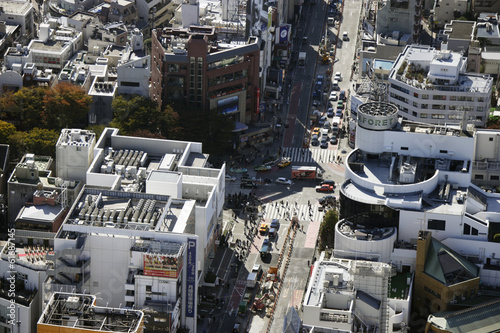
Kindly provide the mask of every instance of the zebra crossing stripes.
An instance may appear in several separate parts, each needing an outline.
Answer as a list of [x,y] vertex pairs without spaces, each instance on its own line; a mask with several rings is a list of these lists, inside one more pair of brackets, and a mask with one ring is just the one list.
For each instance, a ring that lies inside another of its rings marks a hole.
[[291,162],[317,163],[333,163],[335,160],[335,149],[308,148],[284,147],[283,150],[283,157],[290,157]]
[[[263,217],[267,219],[281,219],[290,218],[295,215],[299,217],[299,221],[306,220],[318,221],[322,221],[324,212],[318,210],[318,205],[313,203],[311,211],[308,205],[303,204],[295,206],[293,204],[287,207],[283,207],[281,204],[270,203],[266,203],[264,206],[265,213],[264,213]],[[289,215],[286,213],[289,212]]]

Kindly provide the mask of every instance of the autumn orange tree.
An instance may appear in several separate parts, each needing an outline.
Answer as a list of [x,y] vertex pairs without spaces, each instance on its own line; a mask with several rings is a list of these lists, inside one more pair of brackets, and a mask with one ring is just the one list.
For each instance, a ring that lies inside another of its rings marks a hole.
[[40,119],[41,121],[41,115],[44,107],[43,102],[43,98],[47,90],[45,87],[25,87],[14,93],[10,92],[2,95],[0,98],[0,108],[2,111],[2,119],[7,120],[16,125],[17,130],[28,130],[37,126],[41,126]]
[[63,128],[72,127],[82,127],[87,123],[86,118],[88,114],[92,100],[92,98],[86,94],[84,89],[70,83],[60,83],[51,89],[46,90],[43,100],[43,108],[42,117],[43,123],[46,128],[59,130]]

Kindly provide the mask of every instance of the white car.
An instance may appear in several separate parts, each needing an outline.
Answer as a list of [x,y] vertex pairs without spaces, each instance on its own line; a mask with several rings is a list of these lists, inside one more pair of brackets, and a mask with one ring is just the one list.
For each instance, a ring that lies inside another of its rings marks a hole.
[[225,175],[226,180],[228,180],[232,182],[236,181],[236,177],[229,175],[231,174],[226,174],[226,177]]
[[290,186],[292,183],[292,181],[287,179],[283,177],[280,177],[276,179],[276,183],[279,184]]
[[336,91],[332,91],[330,94],[329,98],[330,99],[328,100],[333,102],[338,101],[338,93]]
[[336,72],[334,78],[334,80],[342,81],[341,73],[340,72]]

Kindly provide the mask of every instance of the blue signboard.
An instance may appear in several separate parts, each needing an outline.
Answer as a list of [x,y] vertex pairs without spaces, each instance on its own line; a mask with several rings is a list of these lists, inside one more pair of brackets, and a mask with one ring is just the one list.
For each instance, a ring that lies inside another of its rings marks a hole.
[[187,263],[186,267],[187,271],[186,278],[186,317],[195,317],[196,298],[195,300],[196,290],[196,277],[197,273],[196,262],[196,239],[188,238],[187,243]]

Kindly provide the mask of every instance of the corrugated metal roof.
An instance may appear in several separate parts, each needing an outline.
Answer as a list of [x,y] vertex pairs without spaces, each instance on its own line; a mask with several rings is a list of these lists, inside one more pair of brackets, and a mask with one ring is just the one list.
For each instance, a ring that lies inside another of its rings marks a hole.
[[452,333],[461,333],[465,332],[469,333],[492,332],[496,332],[500,331],[500,298],[468,309],[452,312],[444,312],[430,315],[428,321],[434,326]]

